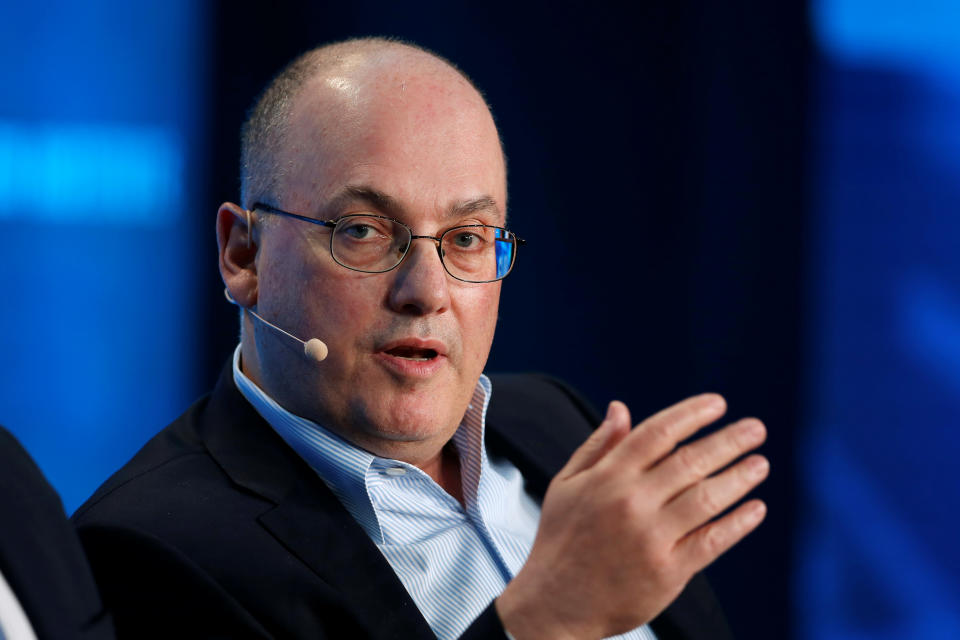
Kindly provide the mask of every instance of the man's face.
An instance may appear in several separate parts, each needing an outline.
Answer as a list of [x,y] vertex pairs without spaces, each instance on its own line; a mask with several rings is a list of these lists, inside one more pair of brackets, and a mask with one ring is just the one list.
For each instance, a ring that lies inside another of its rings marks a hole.
[[[457,427],[488,356],[497,319],[500,283],[473,284],[456,281],[445,272],[433,240],[415,239],[400,267],[388,273],[370,274],[348,270],[331,260],[328,228],[276,216],[260,225],[257,311],[305,340],[316,336],[329,345],[329,357],[319,365],[304,358],[300,346],[260,326],[256,331],[261,385],[290,411],[317,421],[371,452],[417,463],[438,453]],[[477,223],[503,226],[506,199],[504,165],[494,124],[480,98],[461,78],[448,69],[429,64],[419,72],[400,71],[343,77],[314,78],[297,98],[291,120],[279,201],[267,204],[325,220],[367,211],[399,219],[417,235],[437,236],[452,226]]]

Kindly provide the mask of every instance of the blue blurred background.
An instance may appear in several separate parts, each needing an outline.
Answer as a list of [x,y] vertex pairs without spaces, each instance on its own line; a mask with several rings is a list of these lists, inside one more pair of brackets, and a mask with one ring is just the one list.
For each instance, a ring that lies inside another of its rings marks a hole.
[[190,312],[197,296],[194,231],[187,222],[196,212],[195,194],[204,173],[199,151],[203,146],[203,19],[191,1],[138,3],[98,2],[5,3],[0,10],[0,193],[0,221],[4,235],[5,301],[0,326],[0,350],[4,359],[0,417],[32,453],[61,494],[68,510],[75,508],[105,476],[142,444],[155,425],[170,419],[195,395],[198,375],[190,365],[199,342],[201,328]]
[[956,474],[960,437],[960,185],[960,3],[943,0],[819,0],[811,9],[819,50],[814,74],[816,126],[812,127],[810,235],[808,294],[813,311],[806,327],[810,361],[806,373],[806,420],[797,443],[804,496],[797,545],[798,611],[823,611],[826,616],[797,617],[804,638],[960,638],[960,486]]
[[35,456],[71,511],[140,445],[210,387],[237,338],[236,315],[220,295],[212,223],[219,202],[237,199],[238,126],[259,89],[292,56],[320,42],[368,33],[409,38],[451,58],[476,80],[493,106],[510,157],[512,227],[530,241],[507,283],[490,370],[543,370],[569,379],[600,406],[615,396],[628,402],[637,418],[702,389],[724,392],[735,415],[757,414],[769,424],[773,475],[760,493],[771,507],[764,527],[711,568],[711,577],[739,638],[960,638],[960,495],[953,462],[960,450],[955,424],[960,406],[960,36],[960,4],[948,0],[670,1],[615,8],[594,4],[487,2],[482,8],[423,2],[290,3],[54,1],[0,7],[0,226],[3,230],[7,289],[0,321],[0,418]]

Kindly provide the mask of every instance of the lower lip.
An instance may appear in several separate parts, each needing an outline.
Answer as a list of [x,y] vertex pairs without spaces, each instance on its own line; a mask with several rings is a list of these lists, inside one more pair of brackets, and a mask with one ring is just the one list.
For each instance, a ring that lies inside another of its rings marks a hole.
[[429,378],[436,374],[446,363],[446,356],[439,355],[431,359],[425,360],[416,360],[398,357],[389,354],[385,352],[378,352],[376,355],[379,361],[385,364],[388,369],[405,377],[418,378]]

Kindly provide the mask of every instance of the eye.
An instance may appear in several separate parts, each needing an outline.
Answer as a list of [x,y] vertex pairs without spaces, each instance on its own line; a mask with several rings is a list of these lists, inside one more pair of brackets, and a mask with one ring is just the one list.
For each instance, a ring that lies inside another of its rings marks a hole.
[[343,233],[355,239],[363,239],[368,237],[373,234],[373,229],[370,225],[359,223],[349,223],[344,226]]
[[365,217],[345,218],[338,224],[336,232],[347,238],[358,241],[365,240],[370,240],[378,238],[382,239],[390,237],[391,233],[390,229],[386,228],[385,223],[375,218]]
[[461,230],[452,234],[453,247],[459,249],[468,249],[477,248],[480,244],[482,239],[479,235],[471,231]]

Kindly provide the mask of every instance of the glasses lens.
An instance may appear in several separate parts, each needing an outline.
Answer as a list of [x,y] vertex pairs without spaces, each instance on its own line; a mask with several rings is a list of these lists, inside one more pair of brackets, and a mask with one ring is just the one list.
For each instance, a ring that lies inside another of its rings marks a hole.
[[495,245],[496,251],[497,273],[497,278],[504,278],[511,270],[515,260],[517,243],[514,235],[510,232],[504,229],[496,229],[495,235],[496,239]]
[[375,216],[346,216],[338,221],[331,238],[331,249],[334,259],[346,267],[368,272],[383,272],[394,268],[400,261],[410,241],[410,232],[404,227],[387,218]]
[[453,228],[444,233],[441,240],[441,248],[444,264],[450,274],[458,279],[474,282],[486,282],[501,279],[510,271],[515,257],[515,242],[513,234],[503,229],[487,226],[474,225]]

